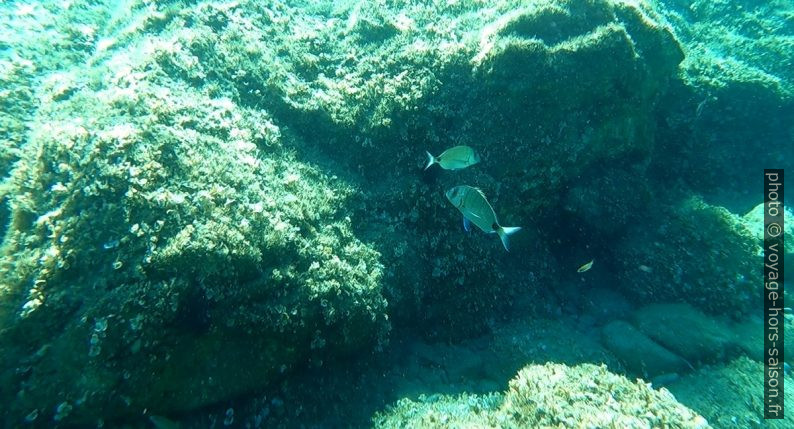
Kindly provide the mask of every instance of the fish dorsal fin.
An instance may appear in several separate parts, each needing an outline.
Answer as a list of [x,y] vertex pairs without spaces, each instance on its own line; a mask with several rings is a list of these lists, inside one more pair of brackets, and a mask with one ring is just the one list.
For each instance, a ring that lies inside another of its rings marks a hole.
[[483,191],[478,187],[472,187],[472,189],[473,189],[477,192],[487,201],[487,199]]
[[494,219],[497,225],[499,224],[498,219],[494,210],[484,193],[480,188],[476,187],[470,187],[473,189],[477,192],[479,193],[485,203],[490,209],[493,213]]

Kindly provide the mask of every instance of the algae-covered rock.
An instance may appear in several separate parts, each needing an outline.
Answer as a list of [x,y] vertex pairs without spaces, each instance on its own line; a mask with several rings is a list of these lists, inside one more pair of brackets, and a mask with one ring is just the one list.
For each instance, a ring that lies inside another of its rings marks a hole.
[[738,217],[721,207],[708,205],[700,199],[692,197],[672,207],[658,207],[652,218],[633,226],[614,251],[618,266],[621,289],[629,296],[641,303],[662,302],[686,302],[706,312],[733,316],[747,312],[755,305],[757,282],[760,278],[761,260],[758,256],[758,243]]
[[[742,217],[742,222],[746,225],[747,229],[757,240],[758,245],[762,247],[765,232],[764,213],[765,205],[762,203],[756,206]],[[784,236],[785,252],[787,256],[794,254],[794,214],[790,208],[785,208],[783,212],[784,214]]]
[[[763,242],[765,229],[764,216],[764,203],[757,205],[741,218],[747,229],[755,238],[759,248],[759,253],[763,255]],[[786,272],[794,272],[794,214],[790,208],[785,208],[784,213],[784,220],[783,224],[784,228],[784,260]]]
[[577,183],[567,192],[564,209],[578,221],[580,228],[589,232],[598,234],[608,240],[612,239],[611,236],[622,232],[633,223],[644,221],[645,210],[652,198],[653,193],[648,189],[649,185],[643,181],[636,180],[636,172],[626,171],[619,169],[611,169],[589,181],[584,181]]
[[[517,298],[526,303],[559,274],[548,239],[569,233],[570,228],[556,223],[570,187],[578,189],[570,199],[585,201],[574,208],[575,224],[585,221],[612,234],[627,224],[629,210],[642,207],[643,192],[631,198],[622,198],[618,186],[601,186],[636,176],[653,145],[653,103],[673,75],[682,55],[671,33],[643,5],[606,1],[543,1],[535,2],[496,2],[485,5],[414,5],[402,11],[414,24],[345,68],[365,89],[346,96],[341,76],[325,78],[340,84],[313,92],[324,95],[310,98],[320,112],[329,111],[330,122],[364,124],[351,139],[343,135],[318,148],[352,164],[370,183],[361,219],[371,228],[374,242],[394,244],[380,249],[395,281],[387,290],[391,302],[408,310],[396,315],[411,324],[418,319],[435,331],[454,330],[452,336],[478,334],[487,329],[480,322],[503,315]],[[476,233],[470,238],[461,233],[460,219],[443,198],[443,191],[463,181],[482,187],[504,224],[525,227],[513,240],[514,251],[506,258],[497,242]],[[483,162],[465,171],[465,177],[431,170],[420,175],[419,154],[426,150],[435,154],[454,144],[470,144],[482,156]],[[606,164],[629,165],[625,172],[604,177],[596,168]],[[351,121],[337,116],[340,111],[352,116],[375,111],[377,115]],[[596,204],[617,202],[613,210],[597,210]],[[621,222],[596,219],[603,211]],[[598,191],[604,199],[589,198]],[[390,112],[384,122],[379,112]]]
[[[361,183],[361,196],[351,216],[366,239],[376,244],[386,267],[387,295],[403,321],[431,327],[429,335],[464,336],[485,332],[485,321],[503,315],[517,295],[533,295],[541,283],[554,277],[556,269],[545,235],[532,233],[551,223],[572,182],[587,183],[602,174],[593,171],[606,163],[628,166],[620,180],[641,171],[654,143],[655,103],[683,57],[672,32],[644,2],[544,0],[530,3],[510,0],[487,3],[402,2],[373,5],[365,2],[273,4],[247,1],[219,5],[200,3],[200,13],[181,12],[169,15],[164,27],[177,29],[170,49],[162,49],[159,59],[165,69],[196,85],[209,80],[208,90],[221,85],[240,104],[270,111],[285,131],[285,145],[328,172]],[[465,181],[482,188],[506,225],[524,226],[524,233],[514,239],[516,252],[508,259],[492,236],[467,239],[461,232],[460,221],[443,196],[444,189],[460,184],[462,177],[431,171],[422,175],[420,164],[425,150],[437,153],[454,144],[472,144],[484,161],[468,171]],[[605,187],[606,201],[621,201],[615,187]],[[626,207],[641,204],[641,198],[626,201]],[[589,216],[597,211],[587,210],[577,216]],[[178,28],[181,22],[190,22],[190,28]]]
[[789,155],[794,147],[794,43],[794,3],[784,0],[757,2],[723,0],[705,1],[653,0],[654,8],[672,28],[686,55],[680,66],[680,82],[675,83],[659,105],[661,116],[657,137],[659,152],[653,156],[660,174],[667,179],[675,177],[705,195],[709,195],[736,212],[745,212],[761,200],[762,168],[793,168],[794,159]]
[[682,63],[683,78],[692,86],[731,90],[752,88],[758,92],[772,91],[782,98],[791,98],[794,94],[794,72],[789,66],[794,60],[794,25],[792,21],[794,6],[786,0],[775,0],[764,2],[738,2],[726,0],[690,3],[673,0],[655,0],[656,9],[674,28],[686,51],[686,58]]
[[638,330],[629,323],[622,321],[613,321],[602,328],[601,338],[605,348],[612,352],[629,372],[647,379],[666,374],[680,374],[691,369],[690,364],[680,356],[669,350]]
[[509,388],[504,394],[419,397],[418,401],[403,399],[373,418],[373,425],[380,428],[433,427],[455,428],[460,427],[489,427],[512,428],[541,427],[639,427],[710,428],[705,419],[681,404],[666,390],[653,390],[641,381],[632,382],[621,376],[610,373],[605,367],[586,364],[571,367],[550,363],[545,365],[530,365],[521,370],[509,384]]
[[[288,2],[243,0],[231,2],[198,1],[64,2],[1,9],[3,20],[25,19],[19,40],[0,41],[0,131],[5,145],[0,145],[0,227],[3,239],[0,261],[0,394],[18,399],[4,409],[3,424],[16,427],[25,416],[37,416],[36,423],[86,424],[147,412],[167,415],[214,403],[272,383],[308,361],[315,365],[383,342],[387,328],[385,295],[390,301],[391,317],[408,333],[459,339],[489,331],[515,308],[540,308],[562,269],[555,253],[563,241],[584,242],[583,237],[626,237],[603,266],[619,270],[623,292],[637,300],[680,300],[721,311],[746,303],[750,292],[744,235],[733,230],[734,220],[720,209],[698,203],[644,216],[657,191],[643,174],[657,150],[658,104],[686,57],[674,32],[651,1],[561,0],[470,2]],[[524,226],[507,255],[493,236],[461,233],[460,216],[447,204],[442,191],[463,181],[482,188],[505,225]],[[455,143],[473,145],[484,162],[458,175],[436,169],[420,174],[424,150],[437,153]],[[454,369],[465,376],[487,365],[475,356]],[[521,393],[525,373],[506,399],[528,407]],[[620,413],[618,424],[631,416],[654,422],[652,414]],[[512,344],[530,354],[527,337]],[[713,119],[710,100],[700,112]],[[574,357],[602,356],[575,349]]]
[[[745,357],[740,357],[724,365],[705,367],[669,385],[669,389],[681,403],[703,416],[716,427],[752,427],[789,428],[794,425],[794,418],[786,409],[785,420],[764,419],[764,396],[763,392],[764,374],[764,364]],[[784,385],[783,399],[787,405],[794,399],[794,378],[786,374]]]
[[219,88],[193,87],[173,63],[197,61],[195,57],[173,53],[172,34],[122,48],[80,82],[80,89],[66,99],[51,98],[39,108],[29,135],[4,191],[10,222],[3,241],[0,276],[0,335],[2,396],[17,398],[4,407],[3,426],[17,426],[29,415],[40,421],[82,425],[148,411],[155,414],[169,414],[216,402],[271,383],[317,356],[338,356],[383,342],[388,328],[381,289],[382,267],[377,250],[357,239],[344,207],[354,188],[297,159],[284,148],[279,126],[263,110],[244,107],[218,94]]

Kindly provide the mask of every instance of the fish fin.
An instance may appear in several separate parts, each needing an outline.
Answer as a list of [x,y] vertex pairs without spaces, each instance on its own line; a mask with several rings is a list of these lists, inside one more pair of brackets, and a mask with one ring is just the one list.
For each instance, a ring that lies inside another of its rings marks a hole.
[[464,231],[469,232],[471,231],[471,224],[470,220],[466,217],[464,215],[463,220]]
[[499,227],[496,231],[500,238],[505,249],[509,252],[509,241],[508,237],[521,229],[521,227]]
[[433,164],[437,163],[437,161],[435,157],[431,154],[428,152],[426,152],[428,159],[426,167],[423,169],[426,170],[432,166]]

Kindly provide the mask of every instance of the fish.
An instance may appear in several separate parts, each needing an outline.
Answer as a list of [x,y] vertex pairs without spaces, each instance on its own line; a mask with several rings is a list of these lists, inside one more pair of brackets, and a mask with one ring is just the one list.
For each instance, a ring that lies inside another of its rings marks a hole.
[[583,273],[588,271],[592,268],[594,261],[595,260],[591,260],[591,261],[581,266],[577,269],[577,273]]
[[504,227],[499,224],[494,210],[481,190],[467,185],[461,185],[449,189],[445,194],[448,200],[463,214],[464,220],[464,228],[468,228],[471,223],[475,225],[486,233],[496,233],[499,237],[506,251],[509,251],[509,241],[508,237],[521,229],[521,227]]
[[480,162],[480,158],[471,147],[463,145],[459,145],[446,150],[437,157],[434,157],[431,153],[427,152],[428,161],[425,170],[438,163],[443,169],[450,170],[459,170],[476,164]]

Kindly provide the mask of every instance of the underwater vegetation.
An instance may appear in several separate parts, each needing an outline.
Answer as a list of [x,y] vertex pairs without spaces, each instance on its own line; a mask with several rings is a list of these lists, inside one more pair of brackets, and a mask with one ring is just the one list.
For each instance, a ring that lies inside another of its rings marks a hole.
[[[791,419],[763,422],[760,301],[762,168],[792,168],[794,132],[794,6],[789,2],[637,0],[351,1],[78,0],[67,2],[2,2],[0,11],[0,427],[169,427],[467,427],[790,427]],[[466,218],[479,227],[467,234],[445,193],[463,184],[480,190],[484,209]],[[494,225],[521,225],[506,251],[490,232]],[[794,260],[794,217],[785,231],[787,266]],[[794,348],[786,347],[786,365],[794,365]],[[783,330],[794,339],[790,313]]]
[[382,428],[425,427],[490,427],[513,428],[540,427],[643,427],[710,428],[705,419],[678,403],[666,389],[654,390],[640,381],[632,382],[621,376],[609,373],[604,366],[597,367],[589,364],[571,367],[549,363],[545,365],[532,365],[522,369],[510,383],[506,394],[493,394],[480,397],[475,395],[466,396],[421,398],[418,403],[406,399],[400,401],[386,412],[374,418],[374,425]]

